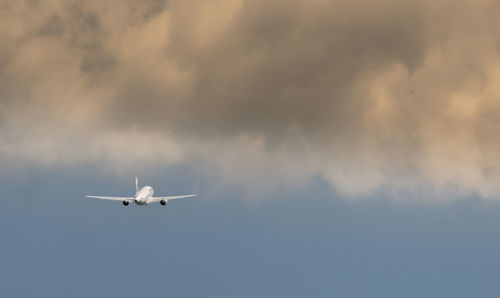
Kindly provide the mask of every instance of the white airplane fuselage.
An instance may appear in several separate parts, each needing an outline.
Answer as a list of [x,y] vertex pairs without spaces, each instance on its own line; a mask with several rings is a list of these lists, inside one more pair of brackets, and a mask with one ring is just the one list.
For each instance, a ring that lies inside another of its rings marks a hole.
[[134,202],[138,205],[145,205],[150,203],[152,198],[154,194],[154,189],[150,186],[144,186],[138,191],[134,198]]

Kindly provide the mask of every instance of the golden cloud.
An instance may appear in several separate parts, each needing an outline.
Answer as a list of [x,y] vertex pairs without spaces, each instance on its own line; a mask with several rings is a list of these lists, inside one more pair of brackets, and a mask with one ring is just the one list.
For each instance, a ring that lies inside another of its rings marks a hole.
[[[162,166],[177,162],[196,162],[224,184],[260,186],[264,189],[305,184],[314,176],[328,181],[333,188],[346,196],[361,197],[382,192],[402,196],[453,197],[477,194],[486,198],[496,198],[499,193],[500,139],[499,135],[500,89],[497,84],[500,46],[497,12],[500,5],[490,1],[375,1],[243,1],[225,0],[209,1],[45,1],[0,1],[0,158],[47,165],[74,164],[89,162],[112,164],[116,167],[156,161]],[[139,148],[125,145],[134,142],[145,144]]]

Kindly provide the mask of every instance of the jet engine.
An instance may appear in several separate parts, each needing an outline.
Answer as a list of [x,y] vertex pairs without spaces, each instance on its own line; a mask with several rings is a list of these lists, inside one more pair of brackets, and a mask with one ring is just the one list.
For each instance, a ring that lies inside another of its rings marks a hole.
[[124,206],[128,206],[129,204],[129,202],[128,201],[124,201],[122,202]]
[[166,205],[167,203],[167,201],[165,200],[161,200],[160,203],[162,205]]

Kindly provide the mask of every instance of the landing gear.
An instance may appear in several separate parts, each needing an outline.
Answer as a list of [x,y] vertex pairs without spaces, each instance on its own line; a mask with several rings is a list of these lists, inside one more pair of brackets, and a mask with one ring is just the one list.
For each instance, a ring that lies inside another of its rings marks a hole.
[[124,201],[122,202],[124,206],[128,206],[129,204],[129,202],[128,201]]
[[168,203],[164,200],[162,200],[161,199],[160,204],[164,206],[165,205]]

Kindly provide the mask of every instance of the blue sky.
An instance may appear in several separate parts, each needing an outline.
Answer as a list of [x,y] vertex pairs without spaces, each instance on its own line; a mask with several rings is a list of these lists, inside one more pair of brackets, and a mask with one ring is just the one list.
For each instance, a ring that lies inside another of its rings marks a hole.
[[[391,202],[383,199],[354,202],[336,197],[321,185],[285,199],[249,203],[234,197],[208,198],[201,193],[198,199],[171,202],[165,208],[158,204],[145,207],[126,206],[116,203],[82,198],[85,193],[100,191],[112,194],[125,194],[133,190],[133,179],[118,179],[96,173],[71,171],[57,172],[39,170],[2,176],[3,204],[0,213],[0,232],[2,239],[0,291],[5,297],[103,297],[108,296],[131,297],[143,296],[200,297],[496,297],[499,289],[497,281],[500,259],[498,252],[500,248],[500,207],[495,203],[471,198],[456,202],[430,206]],[[158,185],[162,177],[142,178],[156,182],[157,191],[189,189],[189,185],[166,179],[162,186]]]

